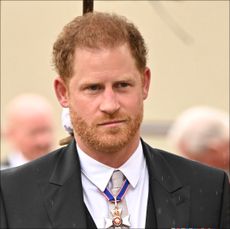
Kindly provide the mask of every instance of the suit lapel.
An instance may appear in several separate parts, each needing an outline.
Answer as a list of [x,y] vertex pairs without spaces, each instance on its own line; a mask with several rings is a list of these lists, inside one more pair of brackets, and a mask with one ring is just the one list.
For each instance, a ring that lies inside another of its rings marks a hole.
[[[51,222],[52,228],[87,228],[86,209],[83,199],[80,166],[79,158],[76,152],[75,140],[67,148],[63,148],[62,152],[60,152],[48,183],[44,178],[38,181],[39,189],[40,187],[44,200],[44,204]],[[149,191],[149,195],[151,195],[154,205],[157,224],[157,228],[187,227],[189,220],[189,196],[190,192],[188,187],[182,185],[174,173],[172,169],[162,154],[157,150],[153,149],[143,142],[142,141],[143,148],[147,163],[149,174],[150,187]],[[146,225],[146,228],[151,228],[151,225]],[[147,219],[147,223],[152,221]],[[151,217],[150,213],[147,217]]]
[[[162,154],[157,149],[153,149],[143,142],[143,148],[147,163],[149,174],[150,187],[149,191],[149,195],[152,195],[155,208],[155,212],[157,224],[157,228],[165,228],[186,227],[189,222],[189,198],[190,192],[189,187],[182,185],[175,174],[170,166]],[[151,225],[146,225],[146,227],[151,227]]]
[[53,228],[85,228],[87,227],[85,206],[83,200],[81,177],[80,166],[79,159],[76,152],[75,141],[73,141],[67,148],[63,148],[62,152],[59,153],[59,157],[55,165],[48,183],[40,180],[40,187],[44,198],[45,204]]

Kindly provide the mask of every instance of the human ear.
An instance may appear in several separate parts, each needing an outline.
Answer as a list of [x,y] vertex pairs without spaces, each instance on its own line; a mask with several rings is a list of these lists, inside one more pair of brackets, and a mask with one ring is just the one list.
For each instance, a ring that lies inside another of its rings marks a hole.
[[149,90],[151,78],[151,72],[149,68],[147,66],[144,71],[143,78],[143,99],[145,100],[147,98]]
[[62,78],[61,77],[57,77],[54,81],[54,87],[57,98],[62,107],[68,107],[69,103],[68,96],[68,89],[66,84]]

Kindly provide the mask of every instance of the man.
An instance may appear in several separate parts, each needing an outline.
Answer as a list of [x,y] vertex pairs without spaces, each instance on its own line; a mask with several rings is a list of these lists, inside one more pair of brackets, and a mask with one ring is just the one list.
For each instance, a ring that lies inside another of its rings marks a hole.
[[55,65],[59,76],[54,82],[56,94],[61,105],[65,108],[69,108],[75,139],[66,147],[60,149],[39,160],[13,171],[7,171],[2,174],[2,186],[1,190],[2,206],[2,227],[15,228],[154,228],[189,227],[199,227],[228,228],[228,210],[229,186],[226,174],[222,171],[204,166],[162,151],[152,148],[140,139],[140,126],[143,115],[143,101],[147,98],[150,82],[150,70],[146,65],[146,57],[147,53],[144,41],[141,35],[134,25],[122,17],[101,13],[89,13],[84,16],[76,18],[66,26],[55,43],[53,52]]
[[214,108],[203,106],[196,107],[192,107],[183,112],[177,119],[171,128],[168,135],[168,139],[170,143],[178,152],[187,157],[193,160],[196,160],[213,167],[224,169],[228,174],[229,172],[229,115],[224,112]]
[[52,108],[48,101],[43,97],[39,95],[35,94],[22,94],[14,98],[8,105],[6,113],[6,119],[2,131],[2,135],[3,137],[9,145],[12,151],[6,155],[6,159],[1,165],[2,168],[18,166],[28,162],[44,155],[48,153],[53,145],[54,137],[54,124],[53,119]]

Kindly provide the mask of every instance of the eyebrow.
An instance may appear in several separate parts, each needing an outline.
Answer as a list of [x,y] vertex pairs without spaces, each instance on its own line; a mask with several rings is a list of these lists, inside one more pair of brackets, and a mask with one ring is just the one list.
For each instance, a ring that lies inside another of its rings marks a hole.
[[[84,87],[91,85],[97,85],[104,84],[104,82],[99,81],[101,80],[94,79],[96,80],[91,79],[89,80],[84,81],[86,82],[82,82],[80,86],[81,88]],[[135,80],[129,77],[126,77],[122,78],[112,81],[112,84],[115,84],[121,82],[133,83],[131,84],[135,83]]]

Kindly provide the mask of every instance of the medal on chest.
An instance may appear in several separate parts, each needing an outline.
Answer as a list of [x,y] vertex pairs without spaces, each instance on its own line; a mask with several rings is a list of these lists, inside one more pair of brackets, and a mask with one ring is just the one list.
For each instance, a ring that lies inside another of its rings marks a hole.
[[112,213],[112,217],[113,217],[112,221],[113,225],[117,227],[122,225],[122,220],[121,215],[122,209],[119,209],[116,205],[115,208],[111,211]]
[[114,204],[114,206],[112,210],[111,209],[112,218],[105,218],[105,226],[106,228],[115,227],[127,226],[128,227],[130,226],[130,222],[129,220],[130,216],[128,215],[122,218],[122,208],[119,203],[121,203],[122,199],[123,199],[126,192],[128,188],[129,184],[128,180],[126,179],[117,196],[115,198],[112,194],[107,188],[105,189],[104,194],[107,200],[113,204]]

